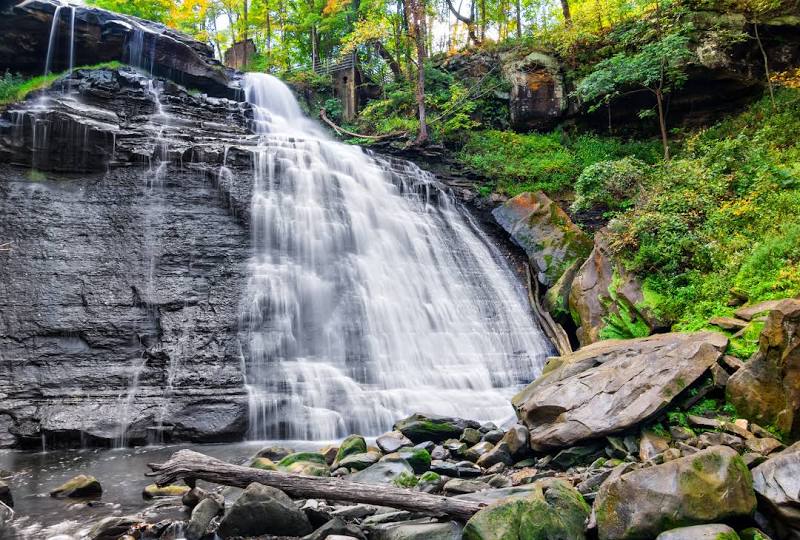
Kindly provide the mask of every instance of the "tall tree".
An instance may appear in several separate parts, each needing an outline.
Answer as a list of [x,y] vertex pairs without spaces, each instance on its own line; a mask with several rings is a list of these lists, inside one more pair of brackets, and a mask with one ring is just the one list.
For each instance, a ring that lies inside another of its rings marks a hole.
[[405,0],[404,8],[409,25],[408,30],[409,36],[415,44],[417,73],[415,91],[418,111],[419,127],[416,144],[420,145],[427,141],[428,137],[425,103],[425,78],[424,65],[426,56],[425,43],[426,38],[425,2],[424,0]]

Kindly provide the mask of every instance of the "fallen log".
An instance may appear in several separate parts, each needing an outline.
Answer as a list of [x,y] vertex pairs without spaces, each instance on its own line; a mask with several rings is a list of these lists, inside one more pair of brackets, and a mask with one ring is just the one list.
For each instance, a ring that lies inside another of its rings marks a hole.
[[555,322],[549,312],[542,307],[539,299],[540,295],[538,278],[534,275],[530,265],[525,263],[529,301],[535,317],[546,334],[557,350],[560,356],[565,356],[573,352],[569,339],[565,330],[559,323]]
[[408,132],[406,131],[401,131],[380,135],[371,135],[361,134],[349,131],[337,125],[331,120],[327,116],[325,109],[321,107],[319,114],[320,118],[338,134],[357,138],[375,140],[381,140],[391,138],[404,137]]
[[155,477],[155,483],[160,486],[169,484],[177,480],[183,480],[192,487],[197,480],[243,488],[254,482],[277,488],[295,498],[313,498],[379,505],[436,516],[444,516],[463,521],[467,520],[485,505],[477,502],[428,494],[386,485],[375,485],[352,482],[337,478],[305,476],[234,465],[191,450],[180,450],[172,455],[169,460],[161,464],[147,464],[152,471],[145,476]]

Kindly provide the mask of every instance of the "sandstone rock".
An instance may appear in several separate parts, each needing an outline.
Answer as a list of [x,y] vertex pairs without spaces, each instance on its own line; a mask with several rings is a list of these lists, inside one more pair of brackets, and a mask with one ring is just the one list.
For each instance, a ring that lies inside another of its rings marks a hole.
[[420,519],[406,522],[381,524],[372,528],[370,532],[370,540],[461,540],[461,527],[457,522],[438,523],[429,519]]
[[528,256],[540,282],[549,286],[556,282],[568,267],[576,261],[585,260],[591,250],[591,239],[569,219],[567,214],[541,191],[520,194],[493,211],[494,218],[511,236],[514,241],[523,248]]
[[494,445],[488,442],[483,441],[467,449],[464,455],[469,461],[477,462],[480,457],[489,452],[494,448]]
[[577,328],[576,334],[582,347],[602,339],[642,337],[669,327],[669,321],[659,319],[653,311],[641,283],[638,278],[629,272],[618,262],[613,259],[608,246],[607,233],[602,230],[595,234],[594,246],[588,258],[578,271],[572,284],[569,299],[569,308]]
[[652,538],[667,530],[678,527],[724,520],[735,517],[751,515],[756,505],[750,473],[737,453],[730,448],[721,446],[707,449],[690,456],[611,477],[600,487],[594,506],[600,540],[619,540]]
[[781,533],[787,537],[796,537],[800,535],[800,441],[781,452],[775,454],[752,470],[753,480],[753,486],[764,509],[775,518]]
[[570,355],[550,362],[541,376],[512,399],[518,415],[531,432],[530,442],[535,450],[573,445],[582,441],[624,430],[647,420],[662,410],[682,391],[701,376],[717,361],[727,344],[727,338],[718,333],[702,333],[688,334],[672,333],[625,341],[605,341],[585,347]]
[[451,438],[459,438],[464,431],[468,427],[476,429],[481,426],[478,422],[456,418],[428,415],[416,414],[399,421],[395,425],[395,430],[399,431],[414,443],[418,443],[426,441],[441,442]]
[[468,493],[472,493],[489,489],[492,487],[488,484],[480,480],[475,480],[454,478],[446,482],[443,487],[446,494],[451,495],[455,495]]
[[484,434],[483,439],[485,441],[494,444],[498,443],[503,438],[504,434],[503,430],[490,430]]
[[786,300],[779,302],[771,302],[768,306],[772,309],[759,338],[759,349],[745,365],[730,377],[727,387],[727,397],[736,407],[738,413],[749,420],[765,425],[773,425],[785,433],[800,434],[800,381],[800,300]]
[[747,321],[752,321],[756,316],[770,312],[777,308],[781,304],[782,300],[769,300],[763,302],[737,309],[735,312],[737,318]]
[[395,452],[399,449],[406,446],[412,446],[413,444],[411,440],[407,438],[399,431],[392,431],[380,436],[376,439],[376,443],[383,452],[387,454]]
[[555,283],[549,287],[542,300],[542,305],[552,316],[556,321],[563,325],[573,323],[572,317],[569,310],[569,298],[573,281],[585,259],[576,259],[572,264],[567,267]]
[[251,462],[249,466],[255,468],[265,470],[278,470],[277,465],[271,460],[267,458],[261,457],[255,457]]
[[391,461],[381,461],[349,476],[349,481],[371,484],[391,484],[403,474],[413,474],[413,469],[410,464],[403,460],[393,460]]
[[408,448],[401,448],[399,451],[382,457],[380,461],[391,461],[402,460],[410,465],[415,473],[420,474],[425,472],[430,468],[431,460],[431,456],[426,449]]
[[338,462],[338,466],[357,471],[361,471],[378,462],[381,458],[380,453],[372,451],[367,452],[347,455]]
[[221,496],[216,494],[211,496],[206,497],[195,506],[192,512],[185,531],[186,540],[200,540],[206,533],[213,518],[222,513],[224,506],[224,501]]
[[724,330],[733,331],[737,331],[747,327],[748,321],[736,318],[726,317],[715,317],[709,320],[709,324],[716,326]]
[[750,452],[755,452],[766,456],[783,447],[782,443],[776,439],[772,438],[752,438],[745,441],[745,445]]
[[660,436],[649,430],[646,430],[642,432],[639,445],[639,459],[644,462],[649,460],[657,455],[666,451],[669,447],[669,442],[667,438]]
[[508,447],[508,451],[512,458],[517,459],[525,457],[529,449],[529,440],[530,434],[528,430],[524,425],[516,424],[509,428],[502,440]]
[[78,475],[50,492],[50,497],[84,498],[82,497],[99,497],[102,493],[102,488],[99,482],[93,476],[83,475]]
[[554,538],[565,540],[585,540],[584,524],[589,514],[590,509],[579,493],[564,482],[557,481],[549,484],[537,484],[527,496],[503,500],[479,511],[465,524],[463,540],[543,540]]
[[197,487],[191,489],[183,495],[181,501],[183,505],[191,509],[195,507],[203,499],[208,496],[207,492],[201,488]]
[[144,499],[158,498],[163,497],[181,497],[190,491],[190,487],[183,485],[174,485],[158,486],[155,484],[150,484],[143,489],[142,495]]
[[699,525],[674,529],[662,533],[657,536],[655,540],[738,540],[739,538],[734,529],[724,524],[709,524],[705,525]]
[[504,79],[510,83],[509,102],[510,122],[515,129],[524,131],[547,128],[562,118],[568,112],[569,94],[563,78],[562,70],[558,59],[538,51],[534,51],[522,58],[512,52],[500,55],[500,63]]
[[500,463],[507,465],[510,465],[514,463],[510,450],[507,443],[501,441],[487,452],[480,456],[477,460],[477,465],[484,468],[488,468]]
[[305,514],[295,506],[294,502],[281,490],[255,483],[251,483],[235,502],[222,519],[217,529],[217,534],[224,539],[239,536],[275,535],[294,536],[302,536],[311,532],[312,528]]
[[459,439],[461,441],[470,446],[476,444],[480,441],[482,437],[482,433],[478,429],[470,428],[466,428]]

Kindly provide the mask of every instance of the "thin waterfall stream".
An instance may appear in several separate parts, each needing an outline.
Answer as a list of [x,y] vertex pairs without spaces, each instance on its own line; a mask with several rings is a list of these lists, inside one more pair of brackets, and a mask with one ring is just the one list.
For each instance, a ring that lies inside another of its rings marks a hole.
[[302,113],[289,88],[271,75],[250,73],[245,78],[245,94],[254,111],[253,126],[260,139],[253,153],[255,184],[252,200],[252,233],[255,250],[242,306],[246,383],[250,401],[250,439],[333,439],[353,432],[374,435],[389,428],[395,420],[414,412],[501,421],[513,414],[508,398],[540,371],[550,346],[531,318],[526,298],[510,269],[465,212],[431,175],[408,163],[394,163],[368,154],[360,148],[333,141]]

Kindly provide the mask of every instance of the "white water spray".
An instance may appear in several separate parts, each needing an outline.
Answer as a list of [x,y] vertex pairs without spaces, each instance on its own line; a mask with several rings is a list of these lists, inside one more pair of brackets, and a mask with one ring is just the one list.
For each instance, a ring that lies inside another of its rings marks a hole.
[[255,178],[252,207],[254,253],[242,314],[242,325],[247,334],[245,356],[246,382],[250,397],[250,438],[331,439],[350,433],[376,434],[391,427],[392,422],[415,411],[487,420],[501,420],[513,414],[508,400],[515,390],[538,374],[551,347],[533,322],[524,292],[503,259],[454,200],[437,186],[433,177],[410,164],[397,164],[371,157],[359,148],[332,141],[302,113],[290,90],[280,81],[266,74],[247,74],[245,88],[247,100],[253,105],[255,127],[260,143],[254,152]]

